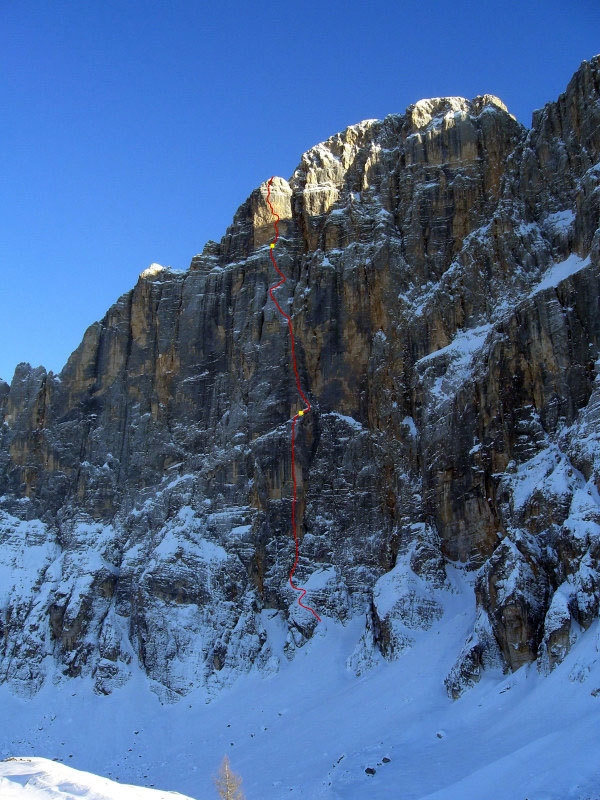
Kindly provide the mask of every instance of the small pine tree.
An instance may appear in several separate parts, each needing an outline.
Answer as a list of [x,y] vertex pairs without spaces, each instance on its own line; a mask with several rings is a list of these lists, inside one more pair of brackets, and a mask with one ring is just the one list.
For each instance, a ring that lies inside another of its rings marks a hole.
[[241,788],[242,778],[232,771],[228,756],[225,755],[221,764],[218,775],[214,778],[214,782],[221,800],[246,800]]

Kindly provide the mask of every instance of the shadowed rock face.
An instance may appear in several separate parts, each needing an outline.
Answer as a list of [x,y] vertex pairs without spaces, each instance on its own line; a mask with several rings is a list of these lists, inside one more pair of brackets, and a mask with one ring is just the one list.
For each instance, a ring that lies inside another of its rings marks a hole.
[[[290,181],[275,177],[271,197],[280,220],[276,257],[288,280],[278,291],[279,303],[292,315],[300,379],[314,409],[298,425],[296,471],[299,479],[298,528],[302,551],[297,576],[315,610],[342,621],[367,611],[367,639],[389,659],[410,644],[410,629],[429,626],[442,610],[426,589],[443,587],[447,559],[478,569],[476,626],[446,684],[454,696],[494,660],[514,669],[537,658],[542,669],[550,669],[568,652],[574,624],[586,628],[597,615],[600,598],[599,430],[600,426],[600,58],[583,63],[560,99],[535,113],[531,130],[522,127],[495,96],[422,100],[402,114],[354,125],[304,154]],[[47,673],[49,655],[66,675],[92,674],[101,693],[126,680],[136,658],[168,698],[183,694],[195,683],[218,688],[254,663],[268,671],[278,667],[269,632],[275,623],[283,629],[288,657],[312,635],[317,620],[299,609],[287,581],[292,560],[290,420],[299,406],[286,327],[267,293],[275,279],[267,251],[274,232],[264,182],[240,208],[220,243],[209,242],[184,275],[153,265],[86,335],[59,376],[20,364],[10,386],[0,382],[1,555],[11,575],[0,617],[0,676],[25,693],[39,686]]]

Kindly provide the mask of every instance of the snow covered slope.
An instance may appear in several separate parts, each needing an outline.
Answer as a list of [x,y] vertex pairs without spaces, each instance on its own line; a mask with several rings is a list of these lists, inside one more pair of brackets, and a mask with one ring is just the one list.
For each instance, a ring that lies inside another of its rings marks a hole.
[[[200,692],[192,693],[181,703],[161,705],[142,672],[107,698],[93,695],[86,680],[72,680],[70,687],[46,687],[30,700],[18,699],[3,686],[0,701],[5,723],[0,734],[0,753],[58,758],[70,765],[123,781],[176,790],[200,800],[217,797],[211,780],[225,752],[242,778],[247,800],[282,800],[289,797],[310,800],[483,800],[600,800],[600,625],[596,622],[547,678],[530,665],[509,676],[490,669],[477,685],[455,702],[448,698],[441,682],[475,617],[472,576],[450,569],[450,582],[438,597],[445,608],[428,632],[412,631],[413,642],[394,663],[387,663],[373,654],[373,666],[359,678],[343,664],[360,642],[362,627],[355,621],[345,627],[328,620],[295,658],[269,679],[254,671],[209,704]],[[273,618],[271,636],[284,638],[283,622]],[[19,771],[19,761],[1,764],[1,774]],[[129,793],[105,796],[129,800]]]
[[182,794],[119,784],[104,778],[68,767],[43,758],[16,758],[0,762],[0,797],[4,800],[187,800]]

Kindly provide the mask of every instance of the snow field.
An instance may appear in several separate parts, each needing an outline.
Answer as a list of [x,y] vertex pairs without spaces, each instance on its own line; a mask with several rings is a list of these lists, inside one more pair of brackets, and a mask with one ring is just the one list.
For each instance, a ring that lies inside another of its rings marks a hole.
[[[374,667],[357,678],[345,665],[364,632],[364,620],[357,619],[344,627],[327,619],[290,663],[283,654],[284,626],[275,612],[268,612],[270,636],[281,655],[281,671],[267,678],[252,672],[210,703],[200,690],[171,705],[161,705],[141,672],[107,698],[94,695],[88,682],[72,680],[68,685],[47,685],[32,699],[17,698],[2,686],[0,700],[4,723],[0,737],[0,755],[41,756],[122,782],[162,787],[158,795],[130,794],[134,790],[89,784],[91,778],[81,777],[85,790],[71,796],[91,800],[158,800],[169,789],[200,800],[217,797],[211,781],[225,752],[242,778],[247,800],[280,800],[288,797],[336,800],[482,800],[600,800],[600,622],[596,622],[575,644],[570,654],[547,678],[539,675],[534,664],[508,676],[498,672],[485,674],[480,684],[453,702],[447,697],[442,682],[473,623],[475,610],[470,575],[451,567],[449,588],[444,593],[444,615],[427,631],[414,631],[414,643],[395,663],[386,663],[373,653]],[[46,787],[0,795],[21,800],[71,799],[53,785],[64,781],[51,767]],[[8,761],[0,764],[0,776],[16,785],[33,768],[44,771],[44,764]]]

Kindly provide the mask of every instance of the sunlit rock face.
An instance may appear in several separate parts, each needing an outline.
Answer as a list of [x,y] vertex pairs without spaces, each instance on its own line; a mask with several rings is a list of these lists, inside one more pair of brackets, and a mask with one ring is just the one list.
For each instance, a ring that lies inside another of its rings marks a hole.
[[[280,219],[275,258],[288,279],[276,296],[293,321],[299,377],[313,409],[298,423],[296,449],[300,558],[296,579],[319,614],[345,623],[358,615],[366,619],[363,647],[391,660],[411,644],[411,630],[428,628],[443,611],[440,599],[448,561],[478,572],[474,580],[477,610],[473,631],[445,684],[455,697],[492,662],[513,670],[535,659],[545,672],[561,661],[574,638],[598,616],[600,539],[600,58],[583,63],[560,98],[536,113],[528,131],[493,97],[423,99],[402,114],[356,124],[305,153],[289,181],[275,177],[270,199]],[[209,242],[184,274],[154,264],[85,336],[59,376],[20,364],[10,386],[0,382],[2,433],[0,456],[0,678],[27,695],[50,677],[91,675],[97,692],[109,692],[141,665],[162,697],[177,698],[200,684],[212,692],[255,665],[266,672],[278,669],[275,641],[284,638],[287,658],[314,636],[318,620],[300,608],[287,580],[292,563],[290,419],[299,408],[287,326],[267,293],[275,278],[268,252],[274,233],[265,180],[239,209],[220,243]]]

